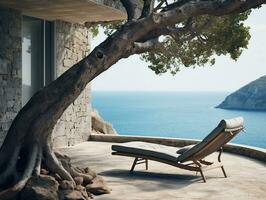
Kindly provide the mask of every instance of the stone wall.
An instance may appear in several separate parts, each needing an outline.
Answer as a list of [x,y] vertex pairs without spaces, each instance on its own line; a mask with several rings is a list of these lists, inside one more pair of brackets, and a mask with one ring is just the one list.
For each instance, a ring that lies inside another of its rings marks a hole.
[[21,14],[20,12],[0,7],[0,147],[12,122],[21,107],[22,73],[21,48],[22,50],[21,33]]
[[[73,104],[70,105],[61,118],[58,122],[54,130],[53,137],[54,135],[54,146],[69,146],[88,140],[89,135],[91,127],[90,102],[90,86],[87,87]],[[55,62],[57,76],[59,76],[68,69],[75,63],[80,60],[88,54],[90,49],[90,43],[91,35],[88,29],[81,25],[68,23],[61,21],[56,21],[55,25],[56,57],[56,64]]]
[[[22,106],[22,38],[21,34],[22,30],[22,14],[18,11],[0,7],[0,147],[12,122],[18,112]],[[89,53],[90,46],[89,46],[91,37],[88,29],[81,25],[59,21],[55,21],[55,45],[56,51],[55,56],[56,76],[59,76],[70,67]],[[88,86],[82,93],[77,100],[70,105],[61,118],[55,128],[53,133],[55,146],[67,146],[82,142],[87,140],[89,136],[91,127],[90,102],[90,87]]]

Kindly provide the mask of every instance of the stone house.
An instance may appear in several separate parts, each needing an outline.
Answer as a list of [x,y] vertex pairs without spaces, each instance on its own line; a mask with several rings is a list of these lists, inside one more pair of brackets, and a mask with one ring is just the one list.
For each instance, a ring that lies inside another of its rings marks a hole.
[[[0,0],[0,147],[14,118],[18,112],[27,102],[36,91],[48,84],[59,76],[70,67],[89,53],[90,49],[91,34],[88,28],[84,26],[84,22],[90,22],[120,20],[126,17],[119,2],[115,0],[56,0],[50,1],[38,0],[17,1],[19,0]],[[74,103],[70,105],[58,122],[54,130],[54,146],[61,146],[72,145],[87,140],[91,131],[91,116],[90,93],[90,86],[88,86]]]

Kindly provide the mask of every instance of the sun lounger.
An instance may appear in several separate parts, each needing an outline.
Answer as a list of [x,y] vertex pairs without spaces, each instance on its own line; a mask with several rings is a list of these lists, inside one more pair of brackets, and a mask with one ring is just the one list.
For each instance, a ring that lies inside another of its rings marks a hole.
[[[112,145],[113,155],[127,156],[135,158],[132,166],[130,171],[132,172],[137,164],[145,164],[148,171],[148,160],[152,160],[171,165],[179,168],[188,170],[193,171],[200,172],[201,175],[204,182],[206,182],[203,172],[212,169],[217,168],[221,168],[225,178],[227,176],[223,166],[221,160],[222,149],[224,145],[230,141],[233,137],[243,129],[243,121],[244,121],[242,117],[238,117],[232,119],[222,120],[214,130],[199,143],[195,145],[192,145],[181,148],[145,142],[129,142],[120,144]],[[211,162],[204,160],[207,156],[217,151],[219,152],[218,157],[218,163]]]

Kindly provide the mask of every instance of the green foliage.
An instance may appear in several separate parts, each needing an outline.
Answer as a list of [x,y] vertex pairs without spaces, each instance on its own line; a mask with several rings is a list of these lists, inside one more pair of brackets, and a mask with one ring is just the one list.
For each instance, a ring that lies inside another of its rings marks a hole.
[[204,16],[193,19],[193,31],[181,33],[178,36],[175,40],[169,37],[164,37],[163,41],[164,43],[164,50],[160,49],[155,51],[146,53],[141,56],[143,60],[149,63],[149,68],[153,70],[157,74],[168,72],[175,74],[184,66],[189,67],[203,66],[207,64],[210,65],[215,65],[215,55],[230,55],[231,59],[237,60],[243,51],[243,50],[247,48],[250,37],[249,31],[249,27],[246,27],[243,22],[246,20],[250,12],[222,17]]
[[[244,13],[224,16],[220,17],[209,16],[207,15],[193,18],[192,22],[192,30],[178,33],[180,34],[174,39],[168,36],[162,38],[164,47],[141,55],[141,59],[150,64],[147,66],[157,74],[161,74],[167,72],[169,72],[174,75],[184,67],[193,67],[209,65],[215,65],[215,56],[225,55],[229,55],[232,59],[237,60],[240,56],[243,50],[247,48],[250,37],[249,31],[249,27],[244,25],[244,21],[248,18],[250,11]],[[122,26],[124,22],[114,24],[102,25],[105,34],[109,36]],[[184,25],[184,23],[178,25],[179,27]]]
[[99,25],[95,26],[94,26],[90,28],[91,34],[92,32],[92,36],[93,38],[96,37],[99,33]]

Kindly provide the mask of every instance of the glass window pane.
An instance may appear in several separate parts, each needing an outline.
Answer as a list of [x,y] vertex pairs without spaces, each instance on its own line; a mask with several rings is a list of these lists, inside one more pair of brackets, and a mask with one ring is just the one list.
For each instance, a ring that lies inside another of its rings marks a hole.
[[23,106],[31,97],[31,96],[43,86],[43,37],[42,33],[43,27],[43,20],[27,17],[23,17],[22,30],[22,39],[23,37],[22,44],[22,100]]

